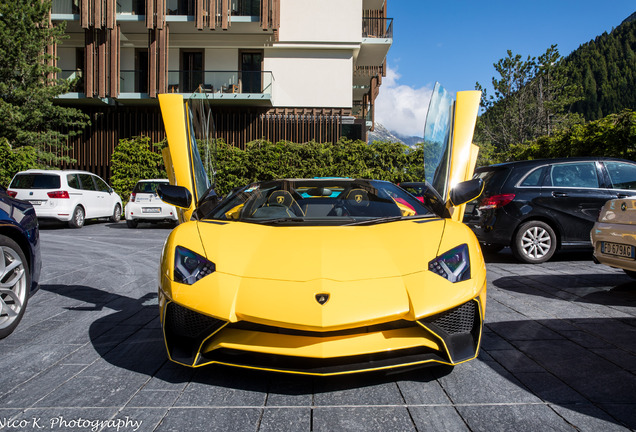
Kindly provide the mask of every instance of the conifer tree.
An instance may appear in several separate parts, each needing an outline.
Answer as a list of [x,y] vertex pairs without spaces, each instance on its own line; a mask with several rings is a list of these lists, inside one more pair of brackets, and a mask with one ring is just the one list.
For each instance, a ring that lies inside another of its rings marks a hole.
[[70,158],[61,156],[68,137],[78,133],[87,123],[87,116],[77,109],[56,105],[53,98],[69,91],[70,82],[54,77],[60,70],[53,65],[54,59],[48,48],[61,41],[64,36],[64,23],[54,26],[49,23],[50,0],[1,0],[0,5],[0,138],[6,138],[13,148],[32,145],[37,151],[39,162],[45,165],[53,165]]

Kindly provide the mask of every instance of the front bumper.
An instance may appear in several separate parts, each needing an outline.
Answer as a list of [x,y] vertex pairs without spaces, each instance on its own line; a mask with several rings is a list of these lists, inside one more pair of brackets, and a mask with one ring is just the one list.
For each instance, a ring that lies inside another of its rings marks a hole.
[[427,364],[440,364],[455,365],[477,357],[482,331],[485,300],[485,283],[480,296],[440,313],[414,321],[400,320],[367,326],[327,332],[306,331],[256,324],[245,321],[232,323],[201,314],[169,301],[162,302],[162,321],[165,341],[169,356],[172,361],[188,366],[197,367],[214,363],[255,369],[310,375],[333,375]]

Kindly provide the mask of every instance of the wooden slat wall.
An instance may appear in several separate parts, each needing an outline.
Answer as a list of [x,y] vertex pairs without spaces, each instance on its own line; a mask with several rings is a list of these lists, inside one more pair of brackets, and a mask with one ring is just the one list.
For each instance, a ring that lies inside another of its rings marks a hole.
[[[350,114],[340,109],[281,109],[271,110],[236,108],[214,109],[213,116],[217,131],[217,137],[244,150],[246,142],[264,138],[272,142],[287,141],[302,143],[310,141],[335,143],[340,138],[341,116]],[[111,174],[110,167],[110,159],[117,143],[122,139],[141,135],[150,137],[153,143],[159,142],[165,138],[163,123],[158,107],[96,107],[84,109],[90,118],[91,124],[83,133],[69,140],[69,150],[63,155],[78,160],[72,164],[64,164],[61,168],[73,168],[86,170],[95,173],[108,180]]]

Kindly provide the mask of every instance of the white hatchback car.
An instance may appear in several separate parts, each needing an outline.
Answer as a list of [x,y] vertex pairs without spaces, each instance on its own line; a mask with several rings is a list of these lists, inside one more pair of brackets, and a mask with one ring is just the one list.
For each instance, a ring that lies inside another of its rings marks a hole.
[[112,222],[120,222],[122,211],[122,201],[118,194],[102,179],[96,175],[85,171],[69,170],[37,170],[33,169],[17,173],[13,178],[7,191],[10,196],[30,202],[33,206],[39,219],[54,219],[66,222],[73,228],[82,228],[86,219],[109,217]]
[[601,210],[599,217],[591,232],[591,239],[594,250],[594,262],[622,269],[632,278],[636,278],[636,199],[619,199],[608,200]]
[[125,208],[125,219],[129,228],[136,228],[139,222],[157,222],[166,221],[176,223],[178,219],[175,207],[169,204],[164,203],[158,196],[156,191],[158,186],[162,184],[169,184],[168,179],[149,179],[147,180],[139,180],[135,186],[131,194],[130,199]]

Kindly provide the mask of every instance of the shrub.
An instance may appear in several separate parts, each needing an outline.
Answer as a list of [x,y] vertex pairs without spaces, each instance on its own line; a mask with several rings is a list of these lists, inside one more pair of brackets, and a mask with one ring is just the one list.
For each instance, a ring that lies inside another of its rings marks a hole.
[[14,150],[11,146],[6,138],[0,138],[0,161],[3,161],[0,165],[0,184],[7,187],[14,175],[18,172],[33,168],[39,168],[37,161],[37,153],[35,148],[30,146],[24,146]]
[[116,147],[111,159],[111,167],[112,171],[111,184],[114,189],[120,196],[125,206],[133,189],[138,180],[142,179],[163,178],[167,176],[163,163],[162,156],[151,149],[156,145],[150,143],[150,137],[135,137],[128,139],[121,139]]

